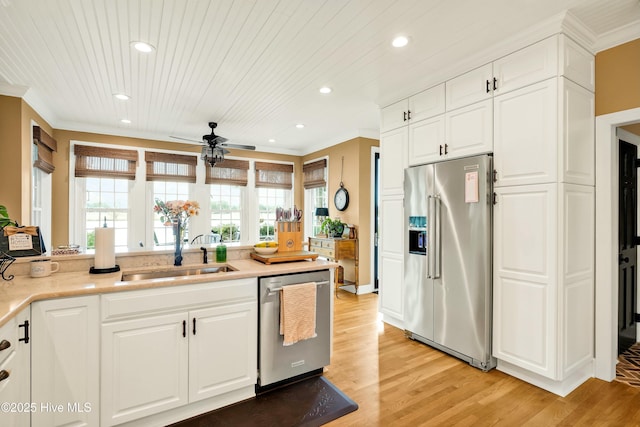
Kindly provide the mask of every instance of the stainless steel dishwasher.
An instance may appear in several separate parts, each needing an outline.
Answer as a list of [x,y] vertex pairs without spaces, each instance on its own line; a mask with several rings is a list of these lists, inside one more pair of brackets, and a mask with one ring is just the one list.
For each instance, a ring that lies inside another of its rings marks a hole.
[[[330,270],[319,271],[268,277],[261,278],[259,282],[259,298],[258,391],[268,386],[276,386],[287,381],[313,374],[322,372],[322,368],[330,363],[330,347],[331,295]],[[295,343],[289,346],[283,346],[283,336],[279,334],[280,311],[280,289],[285,286],[316,281],[317,286],[316,307],[316,337]]]

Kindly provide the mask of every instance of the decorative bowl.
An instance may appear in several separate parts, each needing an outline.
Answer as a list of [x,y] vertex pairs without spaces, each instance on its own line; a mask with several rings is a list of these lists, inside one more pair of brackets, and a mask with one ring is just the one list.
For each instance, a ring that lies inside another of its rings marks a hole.
[[278,248],[279,247],[254,247],[255,252],[259,254],[265,255],[270,254],[277,252]]

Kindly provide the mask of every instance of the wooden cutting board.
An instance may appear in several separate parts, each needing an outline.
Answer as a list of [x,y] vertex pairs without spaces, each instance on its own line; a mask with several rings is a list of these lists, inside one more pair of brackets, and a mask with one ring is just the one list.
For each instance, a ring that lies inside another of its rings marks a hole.
[[306,260],[314,260],[318,257],[317,253],[306,251],[290,251],[288,252],[277,252],[273,254],[260,254],[253,252],[250,255],[252,259],[268,264],[283,262],[299,261]]

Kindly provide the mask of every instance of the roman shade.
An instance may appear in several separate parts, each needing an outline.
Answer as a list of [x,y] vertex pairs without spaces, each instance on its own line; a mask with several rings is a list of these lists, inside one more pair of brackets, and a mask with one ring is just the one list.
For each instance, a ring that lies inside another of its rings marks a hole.
[[248,180],[249,161],[225,159],[222,163],[217,163],[215,167],[206,167],[206,184],[225,184],[243,186],[247,186]]
[[53,152],[57,152],[57,141],[54,139],[38,126],[33,126],[33,143],[36,145],[33,166],[44,171],[45,172],[51,174],[55,169],[53,162]]
[[275,188],[292,189],[293,185],[292,183],[293,165],[291,164],[284,164],[261,162],[255,162],[255,184],[256,188]]
[[147,151],[145,155],[146,167],[146,177],[147,181],[171,181],[196,183],[196,173],[197,157],[189,155],[182,155]]
[[102,177],[135,180],[136,167],[138,159],[138,154],[137,150],[117,149],[92,146],[78,145],[74,145],[75,165],[75,177]]
[[304,180],[303,185],[305,189],[317,188],[326,186],[325,173],[327,163],[326,159],[322,159],[314,162],[308,163],[303,165],[303,170]]

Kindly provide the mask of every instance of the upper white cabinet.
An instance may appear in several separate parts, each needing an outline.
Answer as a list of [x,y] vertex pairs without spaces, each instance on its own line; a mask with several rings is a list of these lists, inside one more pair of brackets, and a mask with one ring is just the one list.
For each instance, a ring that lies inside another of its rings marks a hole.
[[32,426],[99,426],[99,376],[100,368],[99,333],[99,295],[39,301],[32,304],[33,349],[32,354],[32,401],[38,405],[44,401],[56,406],[62,405],[63,411],[55,411],[37,410],[32,415]]
[[487,64],[450,80],[446,82],[446,110],[449,111],[485,100],[492,98],[493,82],[492,64]]
[[[257,373],[257,284],[254,278],[203,284],[116,293],[102,295],[102,347],[101,426],[113,425],[159,414],[165,411],[210,398],[221,398],[206,404],[209,410],[253,396]],[[169,423],[170,419],[152,419],[156,425]]]
[[409,133],[408,128],[402,127],[386,133],[382,134],[380,140],[380,158],[381,168],[380,172],[381,194],[383,196],[389,194],[403,194],[404,168],[408,167],[407,151],[408,153],[408,137]]
[[[26,308],[19,313],[0,328],[0,402],[10,405],[3,411],[0,417],[0,424],[14,427],[30,427],[30,367],[31,346],[29,325],[30,321],[30,309]],[[41,410],[38,402],[36,409]]]
[[421,121],[409,127],[408,143],[409,161],[410,166],[433,162],[439,160],[444,154],[444,150],[446,143],[445,132],[446,134],[446,122],[445,115],[441,114]]
[[446,129],[444,149],[440,151],[448,158],[453,158],[493,152],[493,105],[491,99],[447,112],[445,116]]
[[384,133],[403,126],[412,124],[433,116],[444,113],[445,109],[445,89],[444,84],[441,84],[421,92],[407,99],[402,100],[386,107],[381,110],[381,121],[380,132]]
[[550,79],[495,97],[494,102],[495,125],[494,160],[496,186],[548,183],[556,181],[587,185],[595,185],[595,152],[593,127],[594,119],[594,94],[564,77]]

